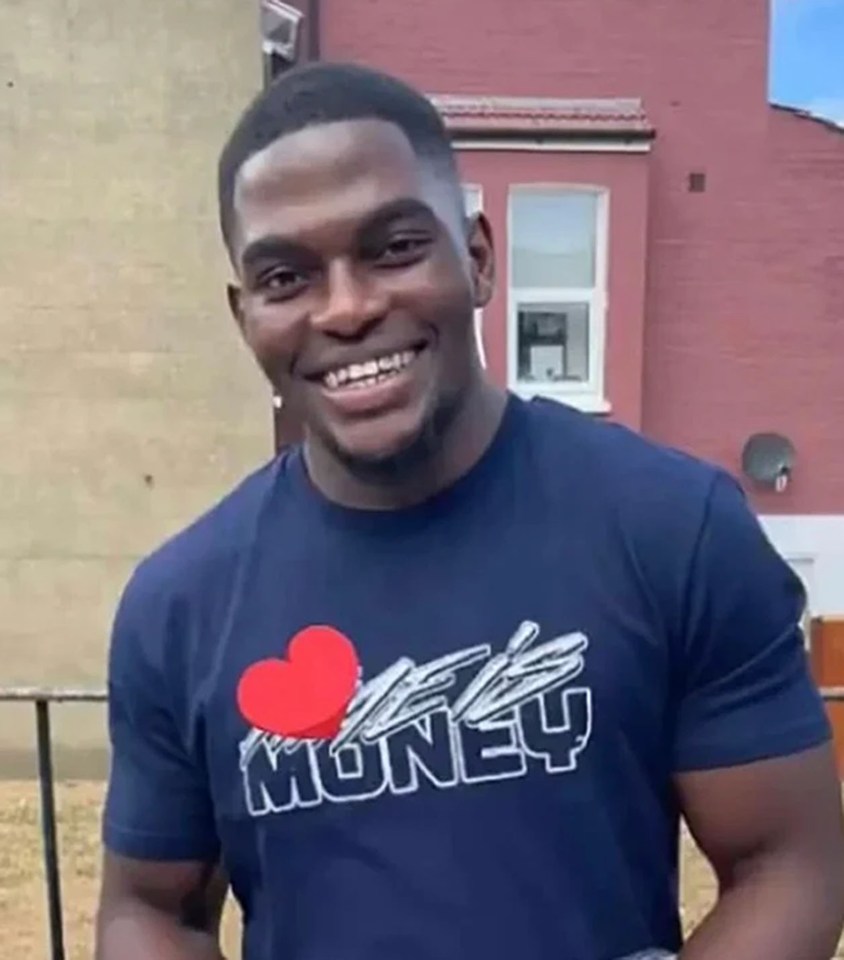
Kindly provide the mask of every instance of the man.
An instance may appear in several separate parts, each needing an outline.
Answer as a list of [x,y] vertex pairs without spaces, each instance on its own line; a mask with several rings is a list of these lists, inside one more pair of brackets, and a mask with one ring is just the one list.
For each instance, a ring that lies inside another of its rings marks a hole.
[[[285,75],[248,107],[219,162],[221,221],[237,279],[228,296],[238,327],[270,382],[303,419],[307,440],[252,475],[211,511],[140,564],[125,592],[114,625],[109,671],[113,764],[104,819],[105,867],[98,931],[99,960],[205,960],[220,957],[217,935],[221,895],[229,883],[244,913],[245,960],[609,960],[646,949],[682,950],[681,960],[829,960],[841,930],[844,894],[841,802],[823,706],[808,675],[799,624],[804,598],[798,582],[765,539],[735,483],[718,470],[551,402],[523,402],[485,381],[471,325],[494,291],[493,242],[485,217],[465,218],[454,156],[439,117],[425,99],[398,81],[358,67],[322,64]],[[718,906],[683,947],[677,905],[677,834],[681,811],[721,880]]]

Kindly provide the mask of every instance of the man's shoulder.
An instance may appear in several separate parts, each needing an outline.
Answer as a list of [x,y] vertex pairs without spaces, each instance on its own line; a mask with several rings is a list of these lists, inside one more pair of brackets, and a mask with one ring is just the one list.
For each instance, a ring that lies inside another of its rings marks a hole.
[[718,477],[724,475],[723,469],[691,454],[648,437],[620,423],[581,412],[569,406],[550,400],[536,399],[526,404],[532,437],[546,468],[552,470],[557,466],[567,474],[580,477],[584,489],[616,501],[650,502],[655,499],[657,503],[705,502]]
[[715,564],[700,561],[702,548],[712,555],[727,556],[745,541],[761,542],[753,531],[755,522],[740,483],[723,468],[648,438],[621,424],[598,420],[547,400],[529,404],[533,453],[532,481],[537,487],[533,500],[541,505],[548,531],[575,530],[606,566],[604,570],[632,578],[669,635],[680,635],[684,627],[685,606],[693,576],[699,591],[716,591],[720,572]]
[[226,576],[259,533],[262,519],[277,487],[281,461],[273,460],[247,475],[215,503],[188,524],[166,539],[137,562],[122,601],[144,606],[159,601],[164,597],[184,596],[209,587],[214,581]]

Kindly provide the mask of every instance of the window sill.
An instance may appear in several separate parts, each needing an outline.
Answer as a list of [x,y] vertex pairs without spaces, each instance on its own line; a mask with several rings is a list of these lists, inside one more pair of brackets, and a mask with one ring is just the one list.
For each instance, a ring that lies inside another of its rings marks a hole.
[[561,403],[585,413],[600,415],[607,415],[613,410],[609,401],[602,396],[597,394],[556,390],[554,388],[530,387],[523,385],[519,385],[511,388],[514,393],[523,399],[527,400],[537,397]]

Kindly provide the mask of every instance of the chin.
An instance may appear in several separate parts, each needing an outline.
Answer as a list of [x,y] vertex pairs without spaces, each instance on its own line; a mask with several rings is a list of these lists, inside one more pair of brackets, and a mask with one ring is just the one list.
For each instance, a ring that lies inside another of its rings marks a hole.
[[360,476],[370,476],[374,479],[380,475],[389,476],[404,475],[410,468],[425,460],[429,453],[429,445],[425,441],[423,433],[419,431],[416,435],[373,438],[372,442],[364,444],[348,444],[338,443],[338,453],[348,469]]
[[429,429],[425,420],[403,429],[387,429],[387,425],[372,423],[351,431],[341,431],[331,437],[330,446],[349,471],[360,478],[374,482],[391,482],[401,479],[427,459],[436,447],[435,433]]
[[424,401],[382,415],[349,422],[324,422],[318,433],[324,445],[347,470],[361,480],[377,484],[392,484],[407,481],[412,474],[435,456],[458,409],[457,399],[429,397]]

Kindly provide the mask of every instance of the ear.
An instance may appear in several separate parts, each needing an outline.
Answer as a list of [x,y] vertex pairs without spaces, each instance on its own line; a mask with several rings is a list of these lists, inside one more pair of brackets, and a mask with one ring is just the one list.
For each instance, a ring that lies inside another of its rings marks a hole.
[[469,219],[467,240],[470,258],[474,291],[474,304],[476,308],[484,308],[491,300],[495,287],[495,256],[493,236],[489,221],[483,213],[479,211]]
[[228,303],[230,311],[242,333],[245,333],[245,320],[243,310],[242,297],[242,289],[235,284],[229,283],[226,290]]

